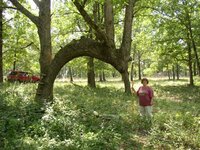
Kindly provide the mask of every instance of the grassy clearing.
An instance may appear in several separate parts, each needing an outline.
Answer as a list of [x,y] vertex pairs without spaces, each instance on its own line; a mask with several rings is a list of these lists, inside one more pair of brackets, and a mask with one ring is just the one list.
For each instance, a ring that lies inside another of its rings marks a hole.
[[[200,149],[200,94],[200,87],[187,87],[187,80],[176,81],[176,82],[165,80],[151,80],[150,82],[155,92],[154,113],[154,117],[151,122],[142,118],[138,115],[137,98],[132,95],[128,95],[123,92],[123,84],[120,82],[97,83],[98,85],[97,89],[92,89],[85,86],[85,82],[78,82],[74,84],[57,82],[55,85],[55,98],[53,104],[47,104],[45,108],[39,108],[33,101],[34,95],[33,91],[37,88],[35,84],[5,84],[1,86],[0,97],[1,101],[0,106],[0,145],[1,149],[10,150],[14,149],[47,150],[63,150],[67,149],[72,150],[114,150],[123,149],[127,150],[140,149],[181,149]],[[138,80],[135,84],[136,89],[140,84]]]

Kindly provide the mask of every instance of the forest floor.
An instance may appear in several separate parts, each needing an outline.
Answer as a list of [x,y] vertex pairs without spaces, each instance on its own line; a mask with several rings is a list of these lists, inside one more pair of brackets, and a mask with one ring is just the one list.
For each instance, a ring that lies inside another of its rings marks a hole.
[[[188,81],[184,79],[177,81],[162,79],[157,79],[151,78],[150,83],[155,93],[154,102],[154,115],[151,120],[139,117],[137,97],[133,95],[124,94],[123,83],[119,80],[103,82],[97,82],[97,88],[93,89],[86,86],[86,82],[78,80],[73,83],[56,81],[54,91],[54,99],[53,103],[47,103],[45,107],[39,107],[34,101],[34,96],[37,85],[33,84],[5,83],[0,86],[0,149],[9,150],[27,150],[25,149],[34,150],[84,150],[138,150],[142,149],[153,150],[155,149],[172,150],[176,149],[181,150],[189,149],[196,150],[200,149],[200,79],[195,79],[196,86],[192,87],[187,85]],[[140,82],[136,81],[134,86],[136,90],[140,86]]]

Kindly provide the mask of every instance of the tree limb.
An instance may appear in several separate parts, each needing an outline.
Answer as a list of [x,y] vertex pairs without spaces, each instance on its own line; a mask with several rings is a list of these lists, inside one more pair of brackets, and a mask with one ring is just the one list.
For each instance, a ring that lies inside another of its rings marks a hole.
[[25,46],[20,48],[20,49],[24,49],[32,45],[33,44],[35,43],[32,42],[30,43]]
[[12,20],[14,19],[12,18],[8,20],[4,22],[3,21],[3,25]]
[[34,2],[37,6],[38,8],[40,5],[40,1],[38,0],[33,0]]
[[83,6],[82,4],[83,8],[84,8],[88,0],[84,0],[83,2]]
[[16,0],[10,0],[11,2],[17,9],[18,10],[30,19],[34,24],[38,25],[39,22],[39,18],[38,17],[34,15],[23,6]]
[[0,9],[8,9],[6,8],[11,9],[12,9],[16,10],[17,8],[16,7],[6,6],[0,6]]
[[100,26],[97,26],[84,9],[78,1],[79,0],[74,0],[73,2],[76,7],[84,19],[91,28],[94,29],[96,37],[101,41],[103,41],[107,44],[109,45],[109,43],[108,43],[106,34],[98,27]]
[[128,4],[126,6],[125,16],[124,25],[123,36],[122,40],[121,49],[123,52],[122,52],[124,57],[126,57],[131,54],[127,54],[130,53],[132,39],[131,41],[132,32],[132,28],[133,14],[133,9],[136,1],[134,0],[129,0]]
[[112,0],[105,0],[104,5],[104,10],[105,22],[104,20],[105,24],[106,34],[110,44],[111,44],[111,47],[116,48],[115,46],[115,42],[114,38],[115,40],[114,23],[114,18],[113,7]]

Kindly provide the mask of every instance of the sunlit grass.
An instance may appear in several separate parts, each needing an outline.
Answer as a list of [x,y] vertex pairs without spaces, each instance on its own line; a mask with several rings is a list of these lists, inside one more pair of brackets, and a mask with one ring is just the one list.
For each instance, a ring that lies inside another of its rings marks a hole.
[[[117,150],[118,149],[192,149],[200,149],[200,111],[199,94],[200,86],[192,87],[188,87],[188,80],[184,79],[179,81],[170,81],[166,79],[156,79],[150,78],[149,85],[155,90],[154,105],[154,117],[151,123],[139,117],[137,97],[133,95],[129,95],[124,93],[123,83],[120,78],[114,81],[110,80],[106,82],[97,82],[97,89],[88,88],[86,80],[75,80],[73,84],[69,82],[56,82],[54,90],[54,100],[52,104],[48,104],[42,109],[38,108],[34,101],[34,92],[38,86],[34,84],[21,84],[17,83],[11,84],[6,83],[1,86],[0,97],[2,100],[0,104],[0,142],[1,140],[0,148],[8,150],[11,149],[70,149],[77,150],[82,149],[86,150],[105,149]],[[135,90],[141,85],[140,81],[135,80]]]

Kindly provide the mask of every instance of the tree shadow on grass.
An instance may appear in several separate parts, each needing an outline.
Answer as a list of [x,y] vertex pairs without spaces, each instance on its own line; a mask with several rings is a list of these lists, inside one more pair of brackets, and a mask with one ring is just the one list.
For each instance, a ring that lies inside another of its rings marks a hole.
[[178,112],[180,111],[185,112],[190,111],[196,114],[195,112],[197,112],[200,108],[200,104],[199,106],[200,98],[199,100],[200,94],[200,87],[195,86],[181,85],[176,86],[168,85],[163,86],[159,85],[154,85],[153,87],[156,93],[155,98],[156,103],[155,107],[160,107],[160,109],[168,111]]
[[199,90],[200,92],[200,87],[194,86],[182,85],[174,86],[168,85],[164,86],[158,85],[154,85],[153,87],[155,90],[157,94],[156,96],[160,97],[164,97],[165,96],[166,98],[170,98],[172,100],[176,101],[189,102],[187,101],[192,102],[199,102],[200,93]]

